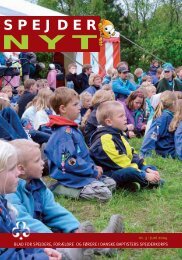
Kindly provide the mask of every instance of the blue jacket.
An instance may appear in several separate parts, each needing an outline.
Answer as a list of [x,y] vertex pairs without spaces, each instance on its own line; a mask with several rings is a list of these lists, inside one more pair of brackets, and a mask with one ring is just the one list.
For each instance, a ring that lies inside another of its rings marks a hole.
[[8,107],[7,107],[0,111],[0,138],[4,139],[8,141],[21,138],[26,139],[28,138],[23,128],[20,120],[17,114],[12,108]]
[[174,159],[176,154],[175,152],[174,135],[175,134],[168,131],[169,125],[173,117],[173,113],[168,110],[163,110],[162,115],[153,121],[150,128],[146,134],[140,151],[142,156],[152,155],[151,154],[152,150],[155,150],[157,154],[161,155],[163,157],[170,156]]
[[[43,249],[23,248],[25,249],[17,248],[0,248],[0,260],[4,260],[8,259],[15,260],[19,259],[24,260],[24,259],[29,260],[36,260],[34,259],[41,260],[47,260],[49,259],[47,255],[47,254],[44,253]],[[1,194],[0,197],[0,233],[12,233],[12,230],[15,226],[15,222],[10,215],[9,211],[7,207],[7,201]]]
[[105,75],[102,82],[102,85],[109,84],[111,81],[111,76],[107,75]]
[[49,126],[52,126],[53,132],[46,146],[45,153],[48,159],[51,177],[58,180],[62,185],[73,188],[81,188],[87,185],[96,180],[98,173],[95,165],[89,155],[83,136],[81,132],[78,128],[76,123],[59,116],[50,116],[50,121]]
[[128,97],[126,96],[129,96],[131,92],[136,90],[136,86],[132,84],[129,80],[124,81],[119,77],[117,78],[116,79],[112,81],[112,89],[115,94],[116,99],[124,99]]
[[181,120],[175,132],[174,136],[175,144],[176,154],[179,159],[182,160],[182,122]]
[[96,92],[97,91],[101,88],[100,87],[96,87],[93,85],[91,86],[90,86],[83,92],[88,92],[89,93],[93,96]]
[[44,233],[53,233],[50,229],[55,230],[61,232],[68,233],[78,229],[79,223],[75,217],[72,214],[59,204],[55,202],[54,197],[52,193],[40,179],[36,179],[32,180],[28,185],[25,180],[20,179],[16,193],[13,193],[6,196],[11,203],[18,211],[17,221],[25,221],[27,225],[33,232]]

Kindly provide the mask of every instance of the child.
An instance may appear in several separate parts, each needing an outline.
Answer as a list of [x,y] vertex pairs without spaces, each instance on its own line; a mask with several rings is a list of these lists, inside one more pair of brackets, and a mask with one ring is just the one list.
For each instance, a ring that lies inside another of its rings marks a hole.
[[60,189],[60,193],[70,196],[88,198],[96,198],[105,201],[111,198],[112,194],[108,187],[111,188],[115,186],[115,183],[109,178],[102,177],[102,168],[95,165],[89,155],[87,148],[77,124],[74,121],[78,116],[80,112],[80,104],[78,95],[74,90],[67,88],[61,87],[55,90],[55,94],[51,97],[50,104],[58,116],[50,116],[50,123],[47,125],[52,127],[53,132],[46,146],[45,153],[49,162],[51,177],[57,180],[57,186],[54,190],[56,193],[56,189]]
[[136,83],[139,87],[141,85],[142,81],[143,69],[139,68],[137,68],[136,70],[135,68],[134,74],[136,77]]
[[[15,148],[10,144],[4,141],[0,141],[0,174],[1,178],[0,187],[0,209],[1,207],[0,216],[0,233],[12,233],[12,229],[16,226],[15,221],[15,213],[11,205],[7,201],[4,196],[10,193],[15,192],[18,183],[18,179],[20,172],[17,167],[17,154]],[[23,248],[19,248],[17,251],[17,248],[0,248],[0,259],[13,259],[11,260],[19,259],[40,259],[38,260],[55,259],[60,260],[62,255],[55,250],[46,248],[48,249],[42,250],[44,249]]]
[[116,78],[118,73],[117,74],[117,70],[112,67],[108,68],[107,72],[103,79],[102,84],[102,85],[109,84],[111,81],[112,80]]
[[54,90],[56,89],[56,81],[57,71],[54,64],[49,64],[47,79],[48,83],[50,88]]
[[78,78],[77,71],[77,65],[74,63],[72,63],[68,65],[68,74],[66,76],[66,82],[67,82],[66,86],[69,88],[73,89],[79,94],[80,94],[82,90],[81,88],[81,84]]
[[80,96],[81,106],[81,116],[82,118],[91,106],[92,99],[92,95],[91,94],[87,92],[83,92]]
[[98,74],[96,74],[92,73],[89,78],[89,85],[90,85],[85,91],[89,93],[93,96],[100,88],[101,90],[102,83],[102,79],[100,75]]
[[173,118],[173,115],[175,111],[176,105],[176,97],[174,93],[175,92],[168,91],[164,91],[161,95],[160,97],[160,101],[156,109],[156,111],[154,115],[154,119],[150,127],[150,128],[146,134],[140,151],[142,156],[143,156],[151,155],[152,150],[155,150],[157,154],[161,155],[162,157],[171,156],[173,159],[175,156],[174,133],[169,132],[168,128],[170,123]]
[[182,160],[182,99],[178,99],[180,100],[177,100],[177,106],[176,111],[174,115],[174,117],[171,122],[169,126],[169,130],[170,132],[174,132],[175,131],[174,135],[175,147],[177,157],[181,160]]
[[140,91],[136,91],[132,92],[126,100],[127,101],[123,101],[122,103],[124,107],[128,125],[133,125],[134,130],[130,131],[129,132],[129,136],[130,138],[135,136],[139,137],[143,134],[146,127],[146,125],[144,121],[144,113],[145,115],[144,109],[145,101],[144,94]]
[[18,221],[25,221],[30,229],[35,232],[48,233],[52,233],[51,229],[66,233],[72,232],[78,229],[79,225],[78,221],[72,214],[55,202],[54,197],[52,193],[45,185],[41,180],[44,163],[41,158],[41,153],[38,144],[32,141],[23,139],[15,140],[10,143],[16,148],[18,156],[18,166],[21,174],[19,182],[18,187],[16,194],[12,194],[7,197],[12,203],[18,211]]
[[18,114],[20,118],[21,118],[21,117],[25,110],[27,104],[34,99],[34,98],[37,93],[37,88],[36,81],[32,79],[27,79],[24,84],[24,89],[25,89],[23,94],[20,98],[17,104],[18,106]]
[[151,104],[151,97],[156,94],[156,90],[155,86],[151,84],[151,85],[146,86],[145,90],[146,89],[147,98],[145,99],[146,103],[146,114],[147,120],[153,117],[154,113],[154,109]]
[[99,105],[96,114],[97,119],[100,125],[101,125],[93,135],[91,139],[91,146],[90,150],[91,156],[97,164],[103,167],[104,171],[107,175],[115,180],[118,186],[122,187],[126,187],[137,183],[137,187],[141,187],[154,186],[156,187],[160,185],[160,178],[159,173],[154,166],[145,165],[145,161],[137,155],[134,150],[129,144],[126,139],[123,133],[127,128],[127,122],[124,110],[120,103],[116,101],[108,101]]
[[[49,89],[41,89],[38,94],[37,97],[36,101],[34,106],[36,111],[34,121],[33,126],[35,130],[41,130],[49,121],[49,115],[55,114],[50,105],[50,99],[53,94],[53,92]],[[49,133],[51,133],[51,131],[49,128]]]
[[92,99],[92,107],[93,109],[91,113],[89,114],[87,119],[86,120],[85,128],[84,130],[84,134],[85,140],[88,146],[89,148],[90,146],[90,139],[93,133],[96,131],[98,124],[96,117],[96,111],[99,104],[105,102],[105,101],[109,101],[114,100],[114,94],[113,92],[109,90],[105,90],[101,89],[102,90],[98,90],[94,95]]

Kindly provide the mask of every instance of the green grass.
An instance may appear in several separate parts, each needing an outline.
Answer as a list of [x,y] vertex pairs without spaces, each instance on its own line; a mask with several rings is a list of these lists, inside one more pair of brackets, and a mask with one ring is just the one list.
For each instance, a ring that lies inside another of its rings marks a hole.
[[[91,221],[99,232],[106,226],[109,219],[112,214],[122,214],[125,225],[125,232],[129,232],[133,233],[140,232],[182,232],[182,191],[181,187],[182,175],[182,162],[178,160],[166,159],[156,156],[152,158],[147,158],[147,164],[152,164],[156,166],[161,174],[161,177],[166,180],[164,187],[160,189],[148,190],[143,190],[134,194],[123,190],[117,190],[113,195],[112,200],[107,203],[103,204],[94,201],[76,200],[59,197],[56,198],[58,202],[69,210],[78,218],[80,222],[87,220]],[[120,249],[117,255],[111,259],[140,259],[145,260],[156,259],[165,260],[182,259],[182,249],[126,249],[122,251]],[[132,144],[138,151],[142,140],[132,140]],[[98,257],[95,259],[106,259],[103,257]]]

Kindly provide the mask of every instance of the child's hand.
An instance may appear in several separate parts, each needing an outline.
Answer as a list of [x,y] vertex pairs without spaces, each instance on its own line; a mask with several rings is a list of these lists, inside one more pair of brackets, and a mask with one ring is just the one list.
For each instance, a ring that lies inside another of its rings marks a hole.
[[127,127],[128,131],[133,131],[134,129],[134,125],[132,124],[127,124]]
[[103,172],[103,171],[102,167],[98,166],[96,166],[98,172],[97,179],[98,179],[102,176]]
[[62,258],[62,254],[56,250],[51,248],[45,248],[44,251],[48,256],[49,258],[49,260],[61,260]]
[[146,129],[146,125],[144,123],[141,128],[141,130],[145,130]]
[[146,172],[155,174],[159,176],[160,176],[158,171],[150,169],[151,168],[147,168],[146,171]]
[[145,177],[147,181],[149,181],[151,183],[156,183],[160,181],[160,176],[154,173],[146,172],[146,177]]
[[135,133],[133,131],[129,131],[128,134],[129,138],[133,138],[136,137]]

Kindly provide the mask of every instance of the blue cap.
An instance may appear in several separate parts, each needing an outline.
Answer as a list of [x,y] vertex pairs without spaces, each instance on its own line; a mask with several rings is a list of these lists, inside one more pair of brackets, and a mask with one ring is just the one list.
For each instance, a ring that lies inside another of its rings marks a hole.
[[162,64],[164,65],[162,66],[165,72],[166,71],[173,71],[174,69],[174,68],[171,63],[164,63],[166,64]]

